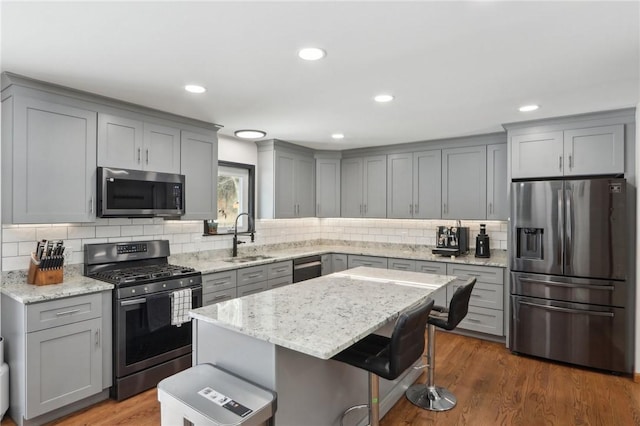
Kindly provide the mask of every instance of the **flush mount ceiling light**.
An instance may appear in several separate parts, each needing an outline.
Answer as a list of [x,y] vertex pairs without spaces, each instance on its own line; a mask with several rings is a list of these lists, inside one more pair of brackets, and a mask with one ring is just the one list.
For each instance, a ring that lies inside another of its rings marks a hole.
[[192,84],[184,86],[185,90],[191,93],[195,93],[198,94],[206,92],[206,88],[202,87],[204,86],[194,85],[190,85]]
[[379,103],[384,103],[392,101],[394,98],[394,96],[389,94],[379,94],[374,97],[374,100]]
[[538,109],[539,109],[539,105],[531,104],[533,105],[526,105],[519,108],[519,111],[522,112],[527,112],[534,111]]
[[238,130],[234,132],[235,136],[236,136],[243,139],[257,139],[262,138],[266,136],[266,132],[259,130],[254,130],[247,129],[243,130]]
[[340,133],[335,133],[331,135],[332,138],[337,140],[342,139],[344,139],[344,134]]
[[326,52],[323,49],[311,47],[309,48],[304,48],[298,51],[298,55],[301,59],[309,61],[313,61],[321,59],[326,56]]

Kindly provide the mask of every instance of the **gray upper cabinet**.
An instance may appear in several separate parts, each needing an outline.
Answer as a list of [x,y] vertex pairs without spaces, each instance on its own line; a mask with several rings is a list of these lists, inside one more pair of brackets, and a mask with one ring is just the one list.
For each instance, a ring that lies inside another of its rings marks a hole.
[[507,144],[495,144],[487,146],[487,210],[486,217],[490,220],[506,220],[508,216],[507,193],[507,188],[508,184],[507,177]]
[[313,156],[313,151],[278,140],[257,141],[258,148],[258,218],[289,218],[314,216],[316,211],[315,194],[315,160]]
[[180,129],[147,122],[132,118],[100,113],[98,117],[98,165],[100,166],[152,171],[168,173],[180,173]]
[[624,125],[616,125],[570,130],[564,131],[564,176],[603,174],[611,174],[624,173]]
[[524,178],[553,177],[588,175],[613,174],[624,173],[624,124],[615,124],[614,125],[569,129],[543,133],[515,134],[510,137],[511,143],[511,174],[513,179]]
[[441,149],[421,152],[396,154],[387,155],[387,214],[389,218],[419,218],[424,219],[440,217],[441,193]]
[[2,195],[3,223],[12,223],[91,222],[95,219],[96,164],[96,112],[57,102],[53,102],[16,95],[6,98],[2,103]]
[[341,194],[342,217],[359,217],[384,218],[387,214],[387,155],[378,155],[360,158],[342,159]]
[[563,172],[563,164],[562,160],[563,152],[563,131],[536,134],[518,135],[511,138],[512,148],[512,178],[549,177],[562,176]]
[[316,158],[316,217],[340,217],[340,158]]
[[217,219],[217,165],[218,161],[217,136],[216,132],[209,132],[209,134],[201,134],[182,130],[180,149],[180,173],[185,175],[185,214],[182,218],[186,220],[205,219]]
[[442,219],[481,219],[486,218],[487,199],[486,184],[487,179],[486,170],[486,146],[474,146],[470,147],[447,149],[442,149]]

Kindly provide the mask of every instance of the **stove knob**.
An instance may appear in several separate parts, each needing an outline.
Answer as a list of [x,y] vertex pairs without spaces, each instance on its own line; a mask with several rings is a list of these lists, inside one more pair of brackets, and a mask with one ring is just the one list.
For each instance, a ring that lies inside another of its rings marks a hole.
[[134,290],[133,288],[131,291],[132,294],[136,292],[135,288]]
[[144,287],[144,291],[147,292],[148,292],[148,288],[146,287]]
[[193,283],[193,279],[190,279],[189,282],[190,284]]
[[166,284],[163,284],[163,288],[166,288]]
[[183,281],[181,279],[179,282],[180,287],[181,286],[183,285]]

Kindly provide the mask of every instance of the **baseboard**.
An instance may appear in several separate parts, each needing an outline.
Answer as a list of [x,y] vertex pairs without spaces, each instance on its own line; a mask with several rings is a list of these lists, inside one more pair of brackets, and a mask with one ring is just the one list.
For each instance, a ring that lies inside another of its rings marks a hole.
[[640,383],[640,373],[634,373],[633,376],[633,381],[636,383]]

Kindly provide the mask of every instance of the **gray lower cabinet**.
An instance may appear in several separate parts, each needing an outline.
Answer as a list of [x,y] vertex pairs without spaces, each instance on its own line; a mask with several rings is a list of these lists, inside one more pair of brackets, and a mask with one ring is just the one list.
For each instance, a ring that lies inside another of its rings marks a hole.
[[435,274],[440,275],[447,275],[447,264],[443,262],[427,261],[416,261],[416,271],[419,272]]
[[274,289],[272,288],[282,287],[290,284],[293,282],[292,277],[292,275],[288,275],[290,276],[285,276],[268,280],[268,289]]
[[321,257],[321,274],[322,276],[330,274],[334,272],[333,270],[332,261],[332,254],[323,254]]
[[17,93],[2,100],[2,223],[95,222],[96,194],[96,112],[72,106],[62,98],[45,101]]
[[24,422],[40,424],[53,419],[50,413],[55,410],[81,401],[105,391],[112,385],[111,291],[107,291],[24,305],[8,296],[2,297],[2,334],[6,341],[5,359],[11,366],[10,415],[20,426]]
[[349,269],[361,266],[365,266],[369,267],[387,269],[388,267],[387,257],[366,256],[360,255],[348,255],[348,269]]
[[337,254],[333,253],[335,254],[331,254],[331,271],[332,273],[336,272],[340,272],[348,269],[348,255],[344,254]]
[[[461,277],[472,276],[477,280],[471,295],[468,314],[458,326],[460,328],[500,336],[504,335],[504,268],[459,264],[447,264],[447,274]],[[454,284],[447,288],[447,305],[458,286]]]
[[383,218],[387,216],[387,193],[386,189],[387,181],[387,155],[379,155],[375,156],[343,159],[341,163],[341,217],[358,217]]
[[217,219],[218,148],[217,143],[217,133],[213,131],[203,134],[183,130],[181,134],[180,157],[180,173],[185,175],[185,214],[182,218],[186,220]]
[[244,268],[237,270],[237,297],[240,297],[270,289],[287,285],[292,283],[293,271],[293,266],[292,261],[284,261],[270,264]]
[[237,295],[236,289],[237,283],[237,275],[236,270],[231,270],[222,272],[205,274],[202,275],[203,297],[203,306],[204,306],[235,298]]
[[268,285],[268,281],[260,281],[262,282],[253,283],[244,285],[237,288],[237,297],[241,297],[252,294],[261,292],[269,289]]
[[487,200],[486,184],[487,180],[486,167],[486,145],[480,146],[446,149],[442,149],[442,219],[479,219],[486,218]]

